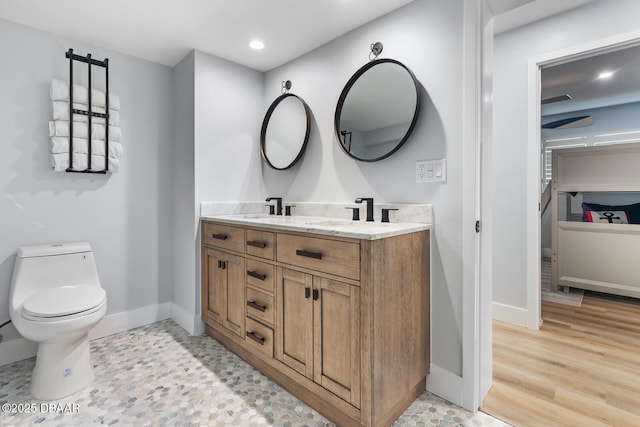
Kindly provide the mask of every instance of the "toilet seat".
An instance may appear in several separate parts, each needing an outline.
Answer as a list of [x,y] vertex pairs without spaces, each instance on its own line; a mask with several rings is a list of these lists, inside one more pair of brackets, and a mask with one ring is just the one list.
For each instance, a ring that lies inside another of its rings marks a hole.
[[48,320],[58,320],[89,314],[102,306],[106,303],[106,292],[100,286],[64,286],[40,291],[35,293],[27,298],[24,303],[22,313],[25,318],[33,320],[47,321]]

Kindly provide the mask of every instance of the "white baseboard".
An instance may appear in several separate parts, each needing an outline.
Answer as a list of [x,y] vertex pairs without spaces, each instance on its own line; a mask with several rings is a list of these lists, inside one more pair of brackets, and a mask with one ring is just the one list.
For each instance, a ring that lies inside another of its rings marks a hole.
[[171,303],[166,303],[151,305],[132,310],[112,314],[105,316],[99,324],[89,332],[89,339],[91,340],[115,334],[162,320],[166,319],[171,317]]
[[432,393],[449,401],[461,407],[463,403],[463,381],[461,377],[445,369],[431,363],[430,368],[430,372],[427,378],[427,390]]
[[[89,332],[89,340],[100,338],[142,326],[171,317],[171,308],[172,303],[165,303],[151,305],[128,311],[116,313],[105,316],[99,324]],[[0,366],[35,356],[37,352],[38,343],[20,337],[6,342],[0,343]]]
[[515,325],[525,327],[527,327],[527,309],[511,306],[495,302],[493,302],[492,305],[493,315],[493,319]]
[[201,335],[205,330],[205,326],[201,319],[200,313],[199,315],[197,312],[195,316],[180,306],[174,303],[171,303],[171,317],[173,320],[190,334],[194,336]]

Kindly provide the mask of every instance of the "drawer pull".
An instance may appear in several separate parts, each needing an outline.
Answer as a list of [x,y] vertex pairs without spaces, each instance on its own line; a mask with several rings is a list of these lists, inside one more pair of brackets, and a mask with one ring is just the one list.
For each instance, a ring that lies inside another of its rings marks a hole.
[[229,237],[225,234],[212,234],[212,238],[220,240],[225,240]]
[[268,307],[259,304],[254,301],[247,301],[247,306],[251,307],[262,312],[265,312],[267,308]]
[[258,272],[254,271],[247,271],[247,275],[248,275],[255,278],[260,280],[263,281],[265,280],[267,276],[264,274],[259,274]]
[[246,332],[246,336],[256,342],[261,345],[264,345],[266,339],[257,335],[253,332]]
[[306,257],[317,259],[322,259],[322,253],[318,252],[314,252],[303,250],[296,250],[296,255]]
[[267,244],[266,242],[256,241],[246,241],[247,245],[250,246],[261,248],[266,248]]

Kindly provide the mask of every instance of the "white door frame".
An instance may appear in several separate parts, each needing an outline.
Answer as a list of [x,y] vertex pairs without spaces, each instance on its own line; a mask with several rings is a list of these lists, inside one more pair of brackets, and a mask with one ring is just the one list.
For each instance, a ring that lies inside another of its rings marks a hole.
[[[491,385],[492,377],[491,298],[491,217],[488,213],[491,203],[487,196],[490,188],[488,184],[490,151],[492,121],[491,110],[491,67],[493,51],[493,23],[491,13],[484,1],[464,1],[464,13],[465,27],[464,38],[465,62],[463,76],[464,86],[463,135],[463,219],[462,224],[463,252],[462,343],[462,407],[472,411],[478,410]],[[476,220],[481,220],[481,233],[476,233],[475,224]]]
[[542,67],[560,64],[592,56],[609,51],[640,44],[640,31],[633,31],[547,53],[542,55],[529,58],[528,69],[528,128],[527,151],[527,196],[526,201],[527,225],[527,327],[534,330],[538,330],[540,326],[541,314],[541,286],[540,282],[541,252],[540,242],[541,240],[540,195],[541,110],[541,84],[540,71]]

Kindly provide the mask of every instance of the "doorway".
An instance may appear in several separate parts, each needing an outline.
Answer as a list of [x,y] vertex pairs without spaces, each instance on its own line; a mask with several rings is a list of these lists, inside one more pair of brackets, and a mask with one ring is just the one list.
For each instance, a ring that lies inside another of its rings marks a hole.
[[[527,328],[535,330],[539,329],[541,318],[541,298],[542,266],[543,253],[541,242],[543,241],[541,211],[543,204],[543,182],[549,178],[544,175],[551,169],[545,160],[550,159],[553,149],[570,148],[580,146],[590,146],[640,141],[640,129],[623,129],[605,128],[600,124],[596,127],[571,127],[559,129],[561,133],[554,138],[552,132],[547,132],[546,136],[540,131],[543,123],[543,108],[548,114],[545,123],[567,119],[583,117],[586,111],[596,111],[605,107],[611,108],[615,105],[631,105],[640,101],[640,84],[633,82],[619,85],[619,89],[613,90],[611,85],[603,85],[596,90],[584,90],[579,88],[590,83],[594,85],[600,73],[613,69],[598,69],[599,58],[612,58],[619,63],[624,62],[624,56],[637,57],[636,53],[640,54],[640,37],[621,36],[617,41],[611,39],[550,54],[530,60],[529,86],[530,90],[529,102],[530,106],[529,125],[528,154],[529,170],[539,172],[528,176],[527,209],[528,222],[527,241],[528,252],[527,263]],[[589,92],[581,99],[571,99],[547,104],[551,109],[542,105],[542,100],[556,97],[560,98],[573,90]],[[592,77],[575,78],[576,69],[582,66],[592,69],[583,73]],[[562,104],[575,103],[576,100],[579,107],[562,108]],[[572,72],[576,81],[570,85],[567,81]],[[622,92],[627,92],[630,96],[622,99]],[[635,84],[635,90],[630,90],[628,84]],[[599,97],[595,101],[588,96]],[[541,78],[546,74],[547,82]],[[622,70],[613,70],[614,74]]]
[[[585,309],[557,310],[552,306],[541,302],[541,221],[540,217],[541,189],[544,161],[540,159],[544,153],[540,130],[543,122],[541,104],[542,83],[541,76],[544,69],[635,47],[640,44],[639,36],[631,37],[627,35],[562,51],[531,59],[529,63],[529,135],[527,151],[529,167],[527,182],[527,326],[529,330],[525,331],[518,327],[500,326],[496,336],[509,342],[507,346],[515,348],[509,357],[522,364],[517,367],[506,367],[515,373],[510,379],[511,385],[520,387],[521,393],[503,394],[502,406],[519,405],[532,405],[532,412],[552,420],[562,417],[562,410],[550,405],[534,406],[528,396],[537,395],[553,399],[556,395],[561,400],[574,404],[574,409],[581,406],[587,421],[592,416],[602,421],[601,415],[591,409],[598,407],[602,409],[603,401],[615,402],[613,406],[627,406],[614,418],[619,422],[640,421],[640,414],[629,409],[639,402],[624,402],[610,396],[591,400],[578,393],[571,394],[564,390],[546,386],[563,382],[574,383],[580,375],[587,377],[592,370],[603,370],[601,360],[589,367],[581,361],[593,362],[598,355],[608,353],[590,341],[589,329],[597,327],[597,323],[583,324],[579,321],[599,312],[607,323],[606,312],[617,312],[613,318],[625,312],[628,305],[633,313],[636,302],[613,298],[613,306],[609,306],[608,297],[585,303]],[[532,349],[536,352],[559,352],[564,354],[569,350],[562,346],[577,335],[578,328],[587,333],[571,344],[574,348],[579,347],[588,353],[574,353],[562,362],[555,362],[560,370],[546,376],[541,370],[553,368],[553,363],[547,365],[525,362],[525,352]],[[597,142],[619,143],[627,137],[608,134],[606,141],[591,136],[592,146]],[[640,330],[632,328],[631,335],[624,337],[616,334],[614,339],[624,339],[633,342],[640,336]],[[601,380],[603,389],[616,380],[607,379],[617,375],[610,371],[610,376],[594,376]],[[608,334],[615,334],[616,330],[624,327],[624,323],[611,322]],[[549,319],[550,327],[538,332],[543,316]],[[494,363],[504,362],[506,358],[494,350]],[[563,368],[575,376],[560,377],[559,373]],[[626,384],[624,369],[618,378],[622,384]],[[547,338],[552,345],[548,346],[536,340]],[[624,389],[617,396],[638,392]],[[580,372],[572,370],[577,364],[583,368]],[[555,327],[555,334],[546,334]],[[612,344],[602,340],[604,347]],[[587,382],[593,383],[593,378],[585,378]],[[485,403],[493,398],[490,393]],[[582,424],[575,418],[573,424]],[[627,363],[621,358],[621,364]],[[490,414],[497,415],[489,409]]]

